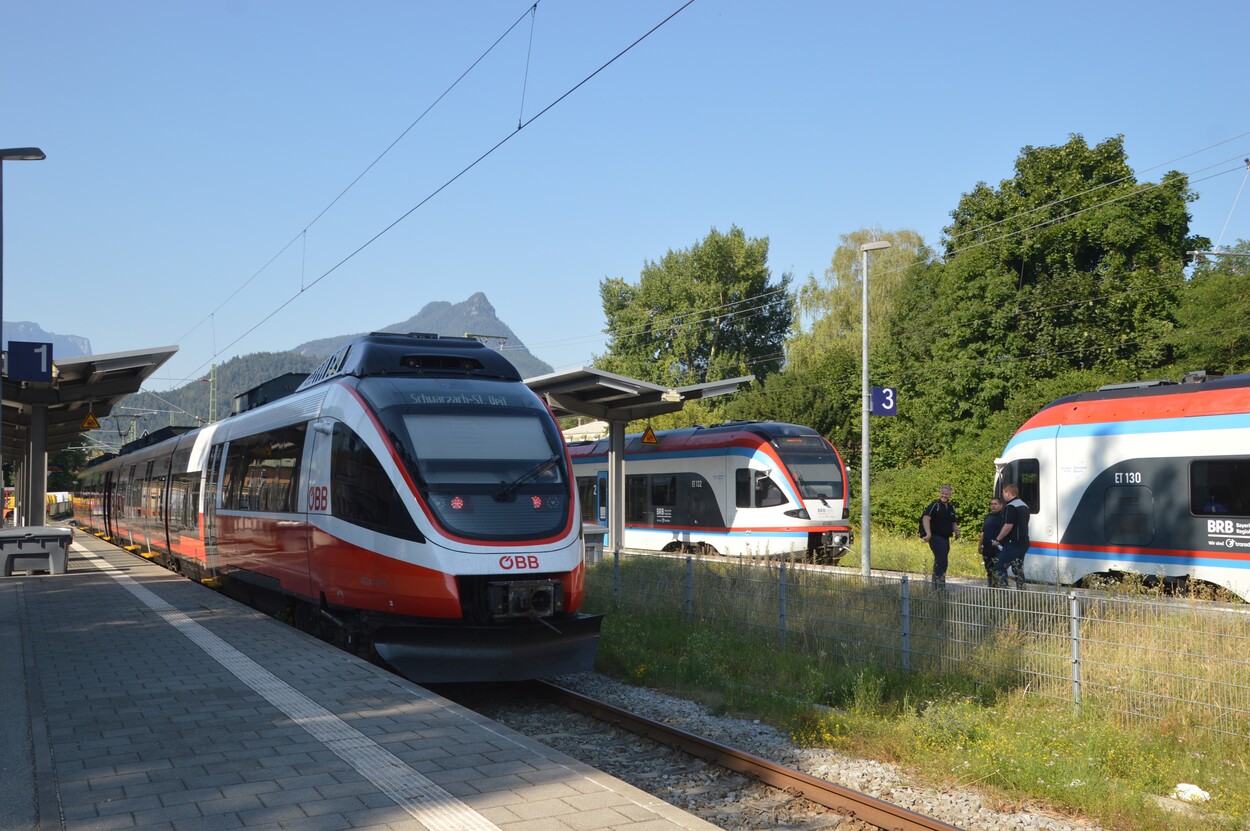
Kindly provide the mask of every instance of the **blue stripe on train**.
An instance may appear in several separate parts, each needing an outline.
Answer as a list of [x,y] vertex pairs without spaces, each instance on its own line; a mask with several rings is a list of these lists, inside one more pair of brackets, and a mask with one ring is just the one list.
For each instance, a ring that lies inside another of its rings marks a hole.
[[1175,553],[1165,553],[1155,554],[1140,552],[1135,553],[1081,548],[1057,550],[1051,547],[1041,547],[1034,545],[1028,550],[1027,557],[1042,557],[1121,562],[1147,566],[1174,565],[1189,568],[1198,566],[1202,567],[1250,569],[1250,559],[1219,558],[1213,551],[1210,555]]
[[1250,413],[1226,415],[1185,417],[1166,419],[1154,419],[1078,424],[1049,425],[1019,432],[1008,443],[1005,452],[1024,442],[1054,438],[1058,436],[1062,438],[1185,432],[1250,428]]

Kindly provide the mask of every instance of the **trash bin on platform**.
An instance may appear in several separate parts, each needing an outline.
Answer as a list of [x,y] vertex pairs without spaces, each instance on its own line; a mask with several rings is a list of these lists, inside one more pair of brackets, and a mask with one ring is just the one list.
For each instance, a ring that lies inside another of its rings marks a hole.
[[596,524],[584,524],[583,528],[585,559],[586,565],[596,564],[602,562],[608,527]]
[[8,578],[15,570],[28,572],[45,571],[51,574],[66,574],[69,545],[73,534],[71,528],[42,526],[28,526],[0,529],[0,561],[3,565],[3,575]]

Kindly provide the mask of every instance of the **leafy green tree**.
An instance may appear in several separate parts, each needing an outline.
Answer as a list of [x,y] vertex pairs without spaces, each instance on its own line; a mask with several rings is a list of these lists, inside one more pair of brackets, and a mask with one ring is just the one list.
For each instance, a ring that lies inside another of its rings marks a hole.
[[1241,239],[1235,246],[1210,259],[1200,262],[1180,292],[1180,304],[1177,310],[1178,327],[1171,338],[1176,350],[1177,366],[1181,371],[1206,370],[1223,374],[1232,374],[1250,370],[1250,329],[1246,325],[1250,318],[1250,242]]
[[86,465],[86,453],[76,449],[69,449],[58,452],[49,459],[46,487],[47,492],[70,491],[74,489],[77,474]]
[[819,363],[822,355],[836,344],[862,355],[862,333],[861,322],[863,306],[861,245],[868,242],[889,241],[891,248],[872,252],[869,267],[869,329],[870,349],[875,349],[885,332],[886,324],[892,315],[896,294],[915,267],[931,260],[934,254],[915,230],[884,231],[878,228],[859,230],[843,236],[821,281],[811,274],[798,292],[796,330],[787,347],[787,368],[802,368],[810,363]]
[[736,225],[725,235],[713,228],[707,237],[686,250],[669,252],[658,262],[646,262],[636,285],[619,278],[604,279],[599,286],[610,337],[607,354],[596,358],[597,368],[666,385],[687,385],[750,374],[762,379],[777,370],[782,362],[784,343],[793,318],[793,299],[788,290],[791,277],[785,273],[775,283],[767,264],[768,238],[749,238]]
[[1187,203],[1193,200],[1185,175],[1171,171],[1157,183],[1138,183],[1128,165],[1120,136],[1090,148],[1081,136],[1073,136],[1063,146],[1023,149],[1015,165],[1016,176],[993,188],[982,182],[961,199],[945,232],[945,261],[909,276],[896,297],[881,372],[898,380],[901,416],[884,430],[888,464],[912,464],[945,452],[962,436],[983,429],[991,415],[1002,410],[1015,391],[1027,390],[1034,381],[1086,369],[1120,380],[1142,377],[1171,363],[1170,344],[1187,251],[1207,241],[1189,236]]
[[751,389],[735,395],[725,404],[726,418],[748,420],[768,420],[802,424],[813,428],[829,439],[847,459],[853,461],[858,459],[860,399],[859,365],[861,349],[857,346],[852,350],[846,343],[837,343],[800,367],[788,366],[781,372],[768,376],[764,381],[753,384]]

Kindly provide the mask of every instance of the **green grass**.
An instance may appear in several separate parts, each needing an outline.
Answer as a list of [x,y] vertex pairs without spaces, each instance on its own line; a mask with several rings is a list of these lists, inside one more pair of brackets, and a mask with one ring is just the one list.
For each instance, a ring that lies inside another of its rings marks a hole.
[[[870,554],[872,569],[923,574],[931,573],[933,565],[933,555],[928,545],[917,535],[905,535],[878,530],[873,531]],[[980,529],[976,528],[973,533],[962,535],[960,541],[952,541],[948,561],[948,576],[973,577],[985,577],[985,572],[980,555],[977,550]],[[856,543],[843,559],[841,565],[860,569],[862,563],[862,552],[857,538]]]
[[[611,562],[592,569],[589,596],[593,610],[607,612],[596,668],[619,679],[703,701],[716,712],[760,718],[789,733],[800,745],[832,748],[854,755],[894,762],[939,787],[975,786],[1004,806],[1038,799],[1056,810],[1084,813],[1109,828],[1153,830],[1250,828],[1250,755],[1244,738],[1205,730],[1173,692],[1160,696],[1136,672],[1157,654],[1192,655],[1211,634],[1191,624],[1184,608],[1165,623],[1166,645],[1149,642],[1160,621],[1090,619],[1085,682],[1098,691],[1079,712],[1059,694],[1047,697],[1035,675],[1020,670],[1053,634],[1006,627],[972,648],[974,663],[929,662],[904,673],[870,636],[879,629],[888,630],[895,612],[873,596],[856,606],[853,595],[829,592],[829,576],[798,576],[786,596],[796,615],[795,630],[778,636],[775,601],[757,575],[774,566],[726,561],[701,562],[692,593],[697,614],[687,617],[683,561],[641,557],[622,562],[622,604],[613,603]],[[922,541],[874,535],[874,569],[923,570],[928,552]],[[1154,800],[1184,781],[1210,791],[1212,799],[1187,817],[1163,811]],[[983,574],[971,543],[953,550],[951,574]],[[1227,676],[1225,657],[1218,657],[1180,681],[1189,685]],[[1144,700],[1158,704],[1145,721],[1127,722],[1122,712]],[[1228,637],[1229,662],[1244,661],[1239,651],[1244,639]],[[1107,631],[1141,633],[1146,642],[1124,644]],[[1064,655],[1053,656],[1062,682]],[[926,638],[919,624],[912,638]],[[915,605],[925,602],[918,588]]]

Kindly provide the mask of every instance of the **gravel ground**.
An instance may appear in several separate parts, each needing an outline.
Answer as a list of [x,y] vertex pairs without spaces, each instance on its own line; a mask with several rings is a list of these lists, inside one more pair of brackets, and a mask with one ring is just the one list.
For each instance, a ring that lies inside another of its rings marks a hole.
[[[786,793],[680,753],[658,749],[654,743],[576,713],[534,701],[465,701],[477,711],[726,829],[836,829],[851,831],[871,827]],[[567,688],[858,791],[970,831],[1102,831],[1095,823],[1060,817],[1028,804],[1001,811],[975,790],[944,791],[918,786],[892,765],[848,757],[829,750],[797,749],[784,735],[761,723],[712,715],[701,705],[645,689],[632,687],[594,673],[583,673],[554,679]]]

